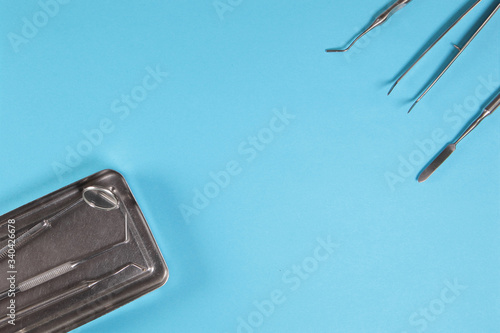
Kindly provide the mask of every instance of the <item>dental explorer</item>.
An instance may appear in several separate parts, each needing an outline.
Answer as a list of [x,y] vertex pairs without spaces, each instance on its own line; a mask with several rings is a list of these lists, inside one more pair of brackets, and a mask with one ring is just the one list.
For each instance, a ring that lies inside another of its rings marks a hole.
[[345,52],[349,50],[355,43],[370,31],[386,22],[393,14],[401,9],[413,0],[397,0],[377,17],[369,27],[355,38],[347,48],[343,49],[327,49],[326,52]]

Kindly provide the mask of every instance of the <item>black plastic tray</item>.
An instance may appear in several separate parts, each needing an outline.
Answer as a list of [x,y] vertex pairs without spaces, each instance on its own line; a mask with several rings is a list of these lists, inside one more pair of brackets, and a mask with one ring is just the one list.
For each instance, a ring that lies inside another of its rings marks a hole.
[[[67,332],[115,309],[163,285],[168,280],[168,269],[144,217],[123,176],[112,170],[104,170],[32,202],[0,217],[0,248],[5,249],[0,255],[0,293],[4,291],[0,306],[0,332]],[[94,207],[91,195],[96,194],[105,203]],[[7,277],[14,277],[12,286]],[[18,241],[13,248],[12,239]],[[111,209],[106,209],[105,204],[110,204]]]

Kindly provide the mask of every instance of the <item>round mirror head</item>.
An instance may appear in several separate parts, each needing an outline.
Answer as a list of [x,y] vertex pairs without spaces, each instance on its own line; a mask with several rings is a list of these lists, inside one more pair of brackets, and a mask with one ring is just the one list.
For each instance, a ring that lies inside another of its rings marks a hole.
[[109,190],[104,188],[92,186],[84,189],[82,196],[85,202],[91,207],[107,211],[116,209],[120,206],[117,197]]

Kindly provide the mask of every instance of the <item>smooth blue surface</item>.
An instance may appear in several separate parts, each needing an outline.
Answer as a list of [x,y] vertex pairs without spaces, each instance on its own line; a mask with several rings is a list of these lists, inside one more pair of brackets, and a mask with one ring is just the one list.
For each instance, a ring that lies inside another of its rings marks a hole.
[[[22,36],[24,16],[30,23],[41,8],[37,1],[0,1],[0,154],[0,213],[4,213],[97,171],[110,167],[124,174],[142,208],[168,264],[171,275],[167,285],[79,329],[75,332],[421,332],[499,332],[500,323],[500,134],[500,114],[485,120],[427,182],[419,185],[415,179],[425,164],[473,118],[500,87],[500,13],[490,22],[437,85],[408,116],[406,112],[412,100],[436,72],[473,25],[496,1],[485,0],[410,73],[390,97],[385,96],[394,78],[440,29],[470,0],[413,1],[346,54],[325,54],[324,48],[343,46],[390,1],[221,1],[232,8],[219,15],[212,1],[70,1],[15,50],[9,32]],[[228,162],[236,175],[207,202],[198,202],[196,213],[185,219],[180,210],[192,205],[196,190],[214,190],[210,174],[225,170]],[[169,72],[142,102],[127,111],[120,99],[137,87],[156,66],[162,72]],[[84,133],[100,128],[102,120],[108,133],[88,144]],[[326,242],[329,236],[338,245],[331,253],[318,249],[318,237]],[[259,134],[268,143],[251,153],[249,140]],[[282,110],[295,117],[281,124],[272,119]],[[87,149],[87,156],[67,160],[69,151]],[[311,273],[293,273],[293,266],[304,264]],[[270,121],[282,131],[269,136]],[[53,168],[65,164],[64,174],[58,176]],[[268,307],[259,316],[255,301]],[[273,312],[267,301],[274,298],[277,303]]]

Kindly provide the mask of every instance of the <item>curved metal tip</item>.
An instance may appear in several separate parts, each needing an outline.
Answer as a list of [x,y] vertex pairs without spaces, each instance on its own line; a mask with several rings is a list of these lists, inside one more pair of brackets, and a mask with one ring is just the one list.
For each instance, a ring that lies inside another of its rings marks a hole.
[[348,48],[344,49],[326,49],[326,52],[329,53],[338,53],[345,52],[350,49]]
[[392,92],[401,81],[408,71],[405,73],[396,80],[392,86],[387,94],[388,95],[390,95]]
[[387,94],[388,97],[392,92],[398,83],[400,81],[396,81],[390,89],[388,93]]
[[407,113],[409,114],[417,104],[419,101],[417,101],[419,100],[415,101],[408,111]]
[[334,52],[336,53],[345,52],[352,48],[353,45],[360,39],[375,27],[373,25],[358,35],[350,44],[347,48],[343,49],[327,49],[326,52]]

